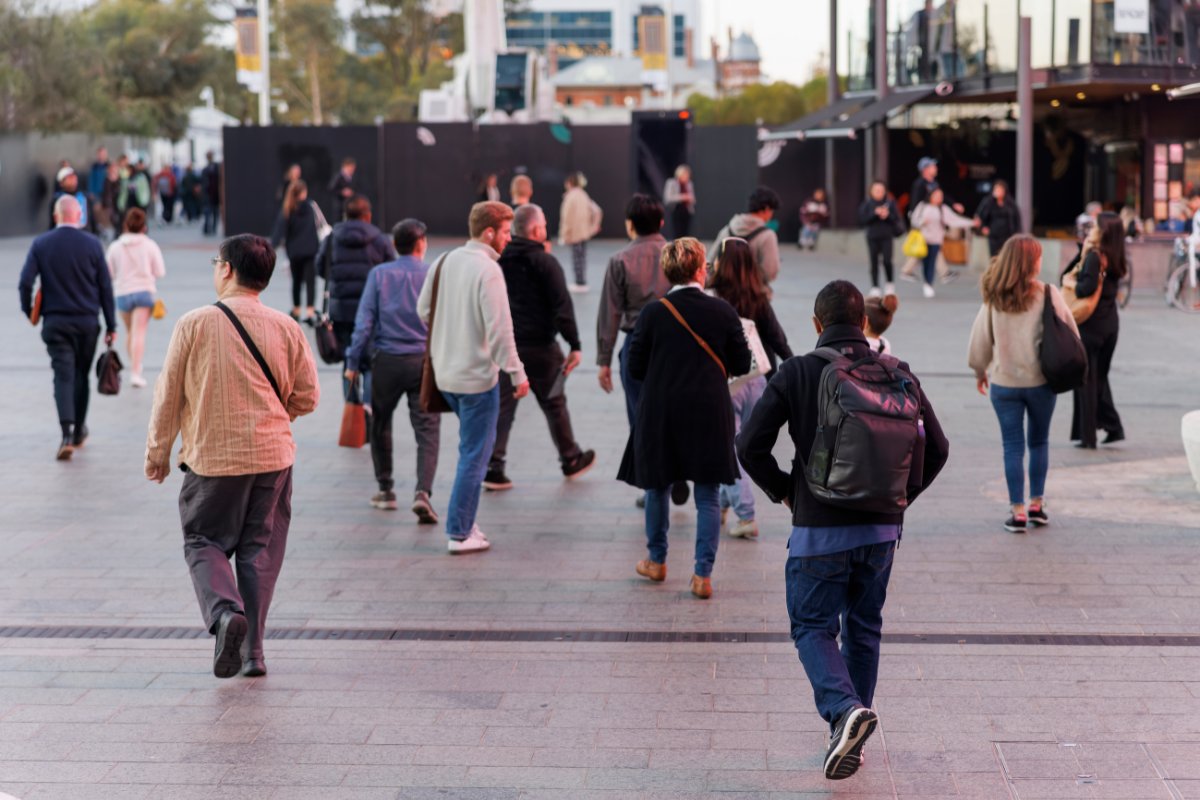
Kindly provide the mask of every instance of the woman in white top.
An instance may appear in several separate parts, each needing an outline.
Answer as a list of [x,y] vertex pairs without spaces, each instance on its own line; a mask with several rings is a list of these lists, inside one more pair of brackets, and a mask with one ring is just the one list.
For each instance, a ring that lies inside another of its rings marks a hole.
[[913,228],[920,230],[927,245],[927,254],[924,259],[924,271],[925,285],[923,289],[925,297],[930,298],[935,296],[933,285],[936,269],[936,262],[948,227],[971,229],[974,221],[961,216],[944,204],[944,192],[940,189],[935,189],[928,198],[914,209],[911,220]]
[[672,238],[681,238],[690,236],[690,227],[695,211],[695,195],[690,168],[686,165],[679,165],[674,172],[674,176],[666,181],[664,189],[664,203],[670,215],[672,227]]
[[[1056,287],[1039,281],[1042,252],[1040,244],[1029,234],[1019,234],[1009,239],[982,278],[981,289],[984,301],[973,326],[969,348],[969,364],[976,374],[978,391],[987,395],[990,377],[991,401],[1001,427],[1006,479],[1013,514],[1004,525],[1009,532],[1024,533],[1028,524],[1039,527],[1049,523],[1044,504],[1044,493],[1049,457],[1049,430],[1057,396],[1048,385],[1041,368],[1040,351],[1044,334],[1043,313],[1047,297],[1053,304],[1057,317],[1079,333],[1071,313]],[[1030,502],[1026,513],[1023,470],[1026,415],[1028,420]]]
[[165,266],[161,248],[146,235],[146,216],[142,210],[135,208],[126,213],[123,233],[107,249],[107,262],[112,276],[115,301],[127,332],[127,348],[131,369],[131,385],[140,388],[147,385],[142,373],[145,333],[156,299],[156,279],[165,276]]
[[571,246],[572,251],[575,282],[568,287],[571,292],[587,292],[587,242],[600,230],[602,217],[601,209],[590,197],[585,190],[588,181],[580,171],[568,175],[565,182],[565,192],[560,209],[559,244]]

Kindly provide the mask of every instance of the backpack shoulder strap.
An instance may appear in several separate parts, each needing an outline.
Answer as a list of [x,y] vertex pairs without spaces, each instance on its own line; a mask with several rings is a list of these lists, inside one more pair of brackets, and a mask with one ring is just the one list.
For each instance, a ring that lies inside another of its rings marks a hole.
[[721,370],[723,376],[727,379],[728,375],[725,367],[723,363],[705,340],[696,333],[688,324],[670,301],[664,297],[660,301],[708,354],[717,364]]
[[767,227],[764,223],[764,225],[754,230],[744,237],[743,237],[748,244],[751,241],[759,235],[769,229]]
[[822,347],[812,351],[808,355],[819,357],[831,363],[840,359],[846,358],[846,356],[836,349],[829,347]]
[[238,318],[230,308],[219,300],[214,304],[223,312],[233,325],[250,353],[260,368],[270,384],[276,397],[286,410],[286,406],[275,378],[259,349],[253,341]]

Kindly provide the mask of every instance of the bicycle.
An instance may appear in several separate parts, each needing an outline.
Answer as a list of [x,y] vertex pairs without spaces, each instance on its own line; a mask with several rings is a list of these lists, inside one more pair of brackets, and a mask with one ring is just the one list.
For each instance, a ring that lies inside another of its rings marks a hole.
[[1167,304],[1188,313],[1200,313],[1200,282],[1198,282],[1197,269],[1192,266],[1188,253],[1187,239],[1181,237],[1176,237],[1168,266],[1168,277],[1164,288]]

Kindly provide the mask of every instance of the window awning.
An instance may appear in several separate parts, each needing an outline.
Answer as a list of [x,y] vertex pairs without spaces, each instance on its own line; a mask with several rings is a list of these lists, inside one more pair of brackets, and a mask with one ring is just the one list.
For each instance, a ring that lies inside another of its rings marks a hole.
[[[846,100],[811,115],[760,137],[762,141],[808,138],[855,138],[858,131],[871,126],[892,116],[895,111],[923,100],[936,92],[932,87],[894,92],[882,99],[872,101],[868,98],[856,98],[857,102],[849,105],[849,109],[859,108],[843,118],[846,113],[845,109],[839,109]],[[828,112],[814,124],[804,127],[799,126],[823,112]]]

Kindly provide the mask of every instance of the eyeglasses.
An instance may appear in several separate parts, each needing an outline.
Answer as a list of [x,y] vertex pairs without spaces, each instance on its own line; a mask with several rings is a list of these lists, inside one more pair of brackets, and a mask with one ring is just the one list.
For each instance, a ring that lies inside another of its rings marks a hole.
[[219,257],[215,257],[211,259],[211,265],[215,268],[219,264],[227,264],[232,263]]

